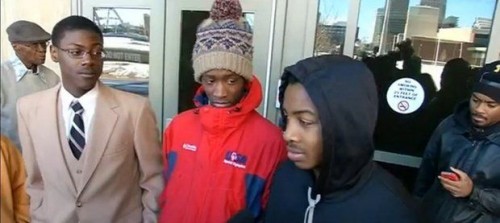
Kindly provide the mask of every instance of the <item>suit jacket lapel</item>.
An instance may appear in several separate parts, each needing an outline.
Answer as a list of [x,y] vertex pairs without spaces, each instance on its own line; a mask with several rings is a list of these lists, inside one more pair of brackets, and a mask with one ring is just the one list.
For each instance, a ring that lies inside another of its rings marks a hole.
[[[60,143],[65,141],[65,128],[63,124],[64,120],[61,116],[59,100],[59,91],[61,86],[60,84],[56,87],[52,88],[50,94],[46,99],[40,100],[43,103],[39,103],[40,107],[39,111],[40,117],[47,117],[41,120],[45,123],[41,126],[54,126],[54,128],[45,128],[42,130],[44,134],[48,140],[43,141],[43,143],[39,148],[46,150],[50,150],[45,154],[50,154],[49,157],[53,161],[55,166],[58,166],[57,170],[59,170],[61,175],[71,191],[76,195],[76,188],[70,175],[69,171],[63,152],[64,146]],[[52,139],[59,139],[57,140],[50,140]]]
[[115,125],[118,119],[118,114],[113,110],[119,106],[117,102],[109,88],[98,83],[99,91],[96,104],[96,108],[93,119],[88,141],[85,149],[88,149],[82,175],[82,182],[83,186],[80,192],[84,191],[86,185],[95,171],[97,166],[100,161],[103,154],[107,147],[107,145],[113,131]]

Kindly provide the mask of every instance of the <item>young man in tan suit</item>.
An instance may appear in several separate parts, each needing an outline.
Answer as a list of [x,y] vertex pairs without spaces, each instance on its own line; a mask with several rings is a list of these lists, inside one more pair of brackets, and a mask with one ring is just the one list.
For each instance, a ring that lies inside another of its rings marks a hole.
[[55,223],[78,222],[156,222],[158,209],[157,199],[163,187],[163,182],[161,174],[162,165],[159,135],[154,114],[150,105],[146,98],[106,87],[99,80],[102,70],[104,53],[102,32],[92,21],[80,16],[70,16],[57,23],[53,29],[52,44],[50,51],[52,59],[59,64],[62,76],[62,85],[22,98],[18,103],[19,132],[27,171],[27,190],[30,197],[32,222],[51,222]]

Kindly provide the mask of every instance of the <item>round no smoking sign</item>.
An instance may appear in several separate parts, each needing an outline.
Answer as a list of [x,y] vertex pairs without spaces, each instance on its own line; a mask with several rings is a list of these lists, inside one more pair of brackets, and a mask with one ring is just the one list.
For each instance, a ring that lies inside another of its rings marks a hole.
[[422,105],[424,98],[425,94],[422,87],[416,80],[409,78],[402,78],[392,83],[387,92],[387,101],[390,107],[396,112],[403,114],[408,114],[413,112],[417,110]]

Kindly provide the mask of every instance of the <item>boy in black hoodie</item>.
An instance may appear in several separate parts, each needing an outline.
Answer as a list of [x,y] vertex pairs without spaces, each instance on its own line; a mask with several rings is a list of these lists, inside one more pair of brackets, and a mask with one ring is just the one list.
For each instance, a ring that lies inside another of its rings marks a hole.
[[348,223],[383,222],[417,222],[417,212],[406,191],[396,179],[372,161],[374,148],[372,138],[377,116],[377,94],[373,76],[363,63],[344,56],[334,56],[330,55],[306,59],[285,69],[281,82],[279,97],[284,123],[284,137],[287,142],[289,160],[281,165],[274,178],[266,213],[265,222],[316,222],[344,222]]

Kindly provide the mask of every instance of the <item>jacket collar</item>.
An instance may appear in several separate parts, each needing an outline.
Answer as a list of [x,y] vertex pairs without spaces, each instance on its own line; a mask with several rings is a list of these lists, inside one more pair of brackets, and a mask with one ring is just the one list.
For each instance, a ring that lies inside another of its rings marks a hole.
[[[262,98],[261,84],[257,77],[253,75],[252,81],[248,82],[246,86],[247,92],[245,96],[241,99],[239,103],[231,107],[227,108],[213,108],[216,109],[236,110],[247,111],[251,111],[255,109],[260,105]],[[193,99],[193,101],[196,107],[199,108],[206,106],[213,107],[209,104],[209,100],[203,87],[204,86],[200,86],[197,91]]]
[[[27,68],[17,56],[13,56],[10,60],[11,63],[15,73],[16,78],[16,82],[18,82],[29,72],[33,72]],[[34,74],[36,74],[40,73],[40,66],[37,66],[37,73]],[[46,80],[41,79],[44,81]]]
[[500,145],[500,122],[494,125],[486,128],[482,128],[478,129],[473,127],[471,121],[471,116],[469,108],[469,100],[462,102],[456,107],[453,118],[458,127],[454,129],[459,134],[461,134],[473,140],[483,140],[485,139]]
[[249,113],[254,112],[256,108],[260,105],[262,98],[261,84],[255,75],[252,80],[246,84],[247,94],[242,98],[238,104],[227,108],[217,108],[209,105],[207,96],[202,86],[201,85],[194,97],[194,102],[197,107],[194,112],[200,115],[203,128],[208,132],[219,133],[229,129],[237,128],[245,120]]

